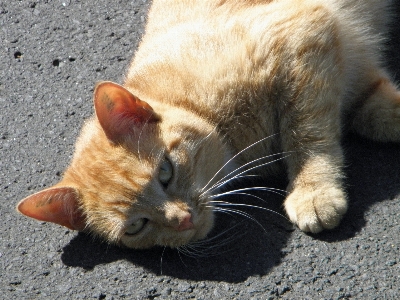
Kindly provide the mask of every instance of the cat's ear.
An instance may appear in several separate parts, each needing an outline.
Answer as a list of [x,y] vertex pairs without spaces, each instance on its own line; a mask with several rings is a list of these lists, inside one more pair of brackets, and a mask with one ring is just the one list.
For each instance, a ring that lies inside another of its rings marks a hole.
[[83,230],[85,226],[85,219],[79,208],[77,191],[73,188],[69,187],[53,187],[31,195],[19,202],[17,206],[17,211],[27,216],[41,221],[52,222],[74,230]]
[[102,82],[96,85],[94,93],[94,104],[97,117],[107,137],[114,142],[120,142],[127,134],[131,133],[134,128],[140,127],[147,123],[157,122],[159,119],[149,104],[139,99],[126,89],[118,84],[111,82]]

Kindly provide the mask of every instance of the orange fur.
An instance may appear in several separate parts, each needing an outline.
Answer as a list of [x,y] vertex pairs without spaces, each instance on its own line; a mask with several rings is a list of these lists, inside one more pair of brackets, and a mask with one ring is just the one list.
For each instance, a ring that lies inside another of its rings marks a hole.
[[[57,184],[54,191],[73,191],[80,205],[69,208],[79,220],[86,224],[86,229],[108,240],[134,248],[144,248],[156,245],[177,247],[205,237],[213,225],[212,187],[238,165],[264,177],[282,171],[279,163],[252,169],[254,160],[262,162],[261,157],[282,152],[286,153],[284,161],[289,180],[285,209],[290,219],[305,231],[317,232],[337,226],[348,207],[342,185],[343,158],[340,142],[343,119],[348,115],[354,131],[377,140],[400,141],[400,94],[380,65],[381,32],[385,31],[388,16],[387,7],[390,1],[334,0],[241,0],[187,0],[183,1],[153,0],[145,35],[128,71],[123,87],[110,83],[100,83],[95,92],[96,116],[87,122],[77,142],[74,157],[61,182]],[[31,195],[18,204],[21,212],[34,217],[38,215],[20,209],[33,199]],[[55,221],[43,213],[42,219]]]

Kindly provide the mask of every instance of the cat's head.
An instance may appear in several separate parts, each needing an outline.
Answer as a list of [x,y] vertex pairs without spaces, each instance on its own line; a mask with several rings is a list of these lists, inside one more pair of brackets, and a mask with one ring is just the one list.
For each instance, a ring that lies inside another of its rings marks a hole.
[[214,127],[188,110],[166,105],[149,104],[140,100],[122,86],[109,82],[103,82],[96,87],[94,98],[96,116],[85,124],[76,144],[74,156],[61,181],[54,186],[23,199],[17,206],[19,212],[39,220],[57,223],[72,229],[90,231],[114,243],[120,243],[132,248],[146,248],[156,245],[177,247],[205,237],[213,225],[213,214],[208,192],[203,194],[210,180],[214,182],[223,176],[222,172],[217,173],[226,161],[225,147],[216,132]]

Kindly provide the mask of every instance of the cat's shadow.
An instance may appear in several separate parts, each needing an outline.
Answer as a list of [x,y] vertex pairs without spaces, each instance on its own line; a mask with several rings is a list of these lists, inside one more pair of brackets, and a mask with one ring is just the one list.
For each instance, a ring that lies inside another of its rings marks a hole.
[[[208,280],[232,282],[240,282],[246,280],[249,276],[268,274],[273,267],[279,264],[286,251],[285,247],[294,229],[282,216],[257,209],[244,210],[251,214],[257,222],[244,217],[222,214],[218,215],[215,234],[229,230],[210,244],[206,244],[204,252],[199,248],[189,256],[176,250],[157,248],[142,251],[119,248],[115,246],[110,246],[84,234],[79,234],[63,249],[62,260],[68,266],[80,267],[89,270],[98,265],[123,260],[139,265],[156,274],[162,274],[179,278],[194,280]],[[390,200],[400,193],[400,144],[381,144],[372,142],[350,134],[343,142],[346,155],[347,166],[346,171],[347,178],[346,182],[349,198],[349,210],[339,227],[331,231],[326,231],[313,237],[326,242],[335,242],[351,238],[361,230],[366,224],[365,213],[371,206],[384,200]],[[282,198],[274,195],[261,195],[269,201],[261,204],[256,200],[251,203],[281,212]],[[282,188],[286,182],[281,182],[274,185]]]

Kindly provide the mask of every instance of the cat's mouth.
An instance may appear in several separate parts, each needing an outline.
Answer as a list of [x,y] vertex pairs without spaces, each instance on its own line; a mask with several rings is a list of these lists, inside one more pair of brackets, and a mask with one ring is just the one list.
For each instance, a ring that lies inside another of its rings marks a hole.
[[188,243],[197,241],[206,238],[209,233],[213,227],[214,223],[214,215],[212,211],[213,210],[207,210],[202,212],[201,216],[196,220],[195,218],[194,227],[192,230],[195,230],[195,232],[188,242]]
[[164,246],[172,248],[178,248],[203,239],[207,237],[207,234],[211,231],[213,224],[213,217],[205,219],[204,216],[200,218],[193,218],[192,221],[193,223],[191,225],[187,224],[184,226],[190,226],[181,230],[177,230],[176,228],[172,230],[169,236],[161,239],[156,245],[165,247]]

